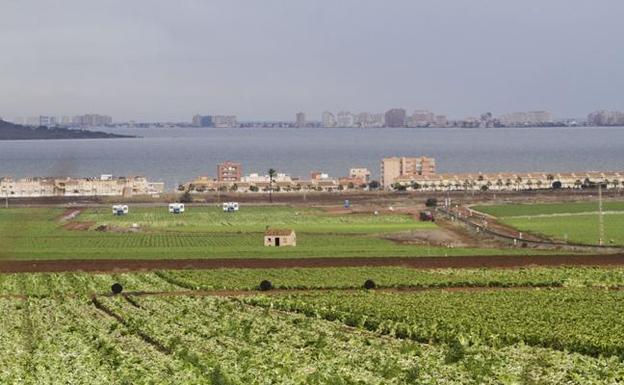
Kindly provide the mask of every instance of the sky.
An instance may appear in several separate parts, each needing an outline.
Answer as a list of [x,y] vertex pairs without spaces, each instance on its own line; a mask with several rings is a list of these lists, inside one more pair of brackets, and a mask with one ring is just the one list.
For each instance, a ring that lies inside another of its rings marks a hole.
[[295,112],[304,111],[309,120],[320,120],[322,111],[382,112],[390,108],[427,109],[454,118],[530,110],[549,110],[557,117],[582,117],[595,109],[624,109],[624,0],[179,0],[173,1],[157,0],[0,0],[0,117],[97,113],[112,115],[115,121],[190,121],[193,114],[236,114],[240,120],[294,120]]

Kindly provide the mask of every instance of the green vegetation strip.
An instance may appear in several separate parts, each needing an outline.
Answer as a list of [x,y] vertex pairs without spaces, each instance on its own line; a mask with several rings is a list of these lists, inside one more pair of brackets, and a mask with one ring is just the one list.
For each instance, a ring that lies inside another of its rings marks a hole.
[[328,320],[338,320],[346,324],[393,336],[424,342],[435,342],[471,344],[484,344],[494,347],[506,346],[520,343],[565,351],[571,351],[594,356],[616,356],[624,359],[624,321],[621,316],[624,311],[624,292],[595,289],[547,289],[468,292],[453,292],[443,291],[412,293],[363,292],[359,294],[339,292],[320,292],[274,297],[258,297],[242,299],[248,303],[288,311],[298,312]]
[[[494,205],[487,205],[473,206],[472,209],[497,217],[501,217],[539,215],[566,214],[584,213],[593,212],[598,212],[598,204],[597,199],[595,201],[577,202],[553,203],[514,204]],[[624,201],[605,201],[603,204],[603,210],[608,211],[624,211]]]
[[[217,207],[189,207],[186,213],[177,216],[169,214],[166,207],[148,208],[131,208],[130,215],[119,217],[113,216],[108,209],[87,209],[72,220],[61,220],[65,210],[56,208],[24,208],[0,210],[0,260],[67,259],[173,259],[196,258],[264,258],[347,257],[500,255],[535,254],[539,251],[523,249],[451,248],[398,243],[384,238],[388,233],[436,230],[435,223],[416,221],[408,214],[385,215],[361,214],[346,214],[336,215],[313,209],[279,207],[243,207],[238,213],[225,213]],[[266,226],[293,228],[297,233],[297,247],[265,247],[263,241]],[[138,224],[138,229],[131,228],[134,223]],[[71,230],[66,226],[79,226]]]
[[108,274],[76,273],[30,273],[0,274],[0,296],[30,296],[39,297],[101,294],[110,293],[112,283],[121,283],[125,292],[156,292],[177,291],[181,289],[196,290],[256,290],[261,280],[269,280],[277,289],[328,289],[361,288],[365,280],[372,279],[378,287],[389,288],[500,287],[594,287],[619,288],[624,286],[624,268],[594,268],[588,267],[564,268],[482,269],[441,269],[421,270],[399,267],[351,267],[345,268],[242,269],[186,270]]
[[[598,244],[600,236],[599,229],[598,202],[574,202],[572,203],[533,204],[515,204],[492,206],[475,206],[473,209],[498,217],[501,222],[516,228],[520,231],[532,233],[561,241],[594,245]],[[624,202],[614,202],[610,201],[603,203],[605,236],[603,242],[607,245],[624,245],[624,234],[621,230],[624,226]]]

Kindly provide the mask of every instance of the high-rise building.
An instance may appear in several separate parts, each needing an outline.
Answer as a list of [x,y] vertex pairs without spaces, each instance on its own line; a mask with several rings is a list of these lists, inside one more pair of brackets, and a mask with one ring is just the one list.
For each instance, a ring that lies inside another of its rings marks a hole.
[[217,165],[217,180],[220,182],[240,182],[242,175],[242,164],[233,162],[227,161]]
[[215,116],[211,116],[213,124],[215,128],[233,128],[237,127],[237,120],[236,116],[232,115],[225,116],[221,115],[213,115]]
[[337,123],[335,115],[328,111],[324,111],[322,115],[322,126],[331,128],[336,127]]
[[349,172],[349,177],[352,178],[357,178],[361,179],[364,183],[368,183],[370,179],[371,174],[369,170],[366,168],[351,168]]
[[444,127],[448,126],[448,119],[446,115],[436,115],[435,118],[435,125],[439,127]]
[[235,115],[231,115],[227,116],[223,115],[200,115],[198,114],[193,116],[192,120],[192,124],[197,127],[203,127],[226,128],[234,128],[238,126],[237,119]]
[[425,110],[416,110],[412,115],[409,120],[408,126],[413,127],[427,127],[435,122],[435,116],[432,112]]
[[306,126],[306,118],[305,113],[301,112],[298,112],[296,115],[296,126],[300,128],[302,128]]
[[588,124],[595,126],[617,126],[624,125],[624,113],[619,111],[609,111],[601,110],[590,113],[587,118]]
[[385,127],[405,127],[406,123],[406,113],[405,109],[397,108],[389,110],[385,114]]
[[340,127],[348,128],[349,127],[353,127],[355,123],[355,118],[353,114],[351,112],[347,111],[339,111],[337,115],[337,126]]
[[112,117],[104,115],[92,114],[87,114],[85,115],[74,116],[72,120],[73,124],[83,127],[95,127],[104,126],[112,123]]
[[50,127],[54,125],[53,123],[53,119],[55,118],[48,116],[39,116],[39,126]]
[[547,111],[531,111],[527,112],[516,112],[503,115],[500,119],[503,124],[511,126],[526,125],[539,125],[553,122],[553,118],[551,113]]
[[381,159],[381,183],[384,188],[389,188],[394,184],[397,179],[406,179],[415,178],[419,176],[430,176],[435,174],[435,159],[422,156],[424,157],[394,157]]

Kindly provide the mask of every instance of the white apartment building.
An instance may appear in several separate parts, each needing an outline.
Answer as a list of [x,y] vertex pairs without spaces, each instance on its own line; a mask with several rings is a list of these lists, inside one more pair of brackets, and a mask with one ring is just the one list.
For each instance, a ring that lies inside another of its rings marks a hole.
[[343,127],[347,128],[350,127],[354,127],[355,123],[355,117],[351,112],[347,111],[340,111],[337,115],[337,126],[339,127]]
[[337,123],[336,118],[334,114],[328,111],[324,111],[322,115],[322,126],[325,127],[331,128],[336,127]]

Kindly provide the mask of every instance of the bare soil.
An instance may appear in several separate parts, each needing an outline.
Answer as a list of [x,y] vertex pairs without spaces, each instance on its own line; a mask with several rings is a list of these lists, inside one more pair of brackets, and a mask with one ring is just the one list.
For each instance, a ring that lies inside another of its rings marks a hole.
[[68,271],[107,272],[142,271],[163,270],[237,268],[285,268],[328,267],[400,266],[421,269],[444,268],[509,268],[539,266],[624,266],[624,254],[597,254],[595,255],[557,255],[549,256],[539,255],[517,256],[473,256],[451,257],[352,257],[330,258],[298,258],[294,259],[260,258],[236,259],[232,258],[220,259],[118,260],[112,259],[90,260],[78,260],[0,261],[0,273],[31,272],[64,272]]
[[466,247],[470,245],[466,243],[452,231],[440,228],[441,229],[415,230],[407,231],[390,234],[384,237],[384,238],[398,243],[416,245],[424,245],[448,247]]
[[64,229],[74,231],[86,231],[96,224],[96,222],[92,221],[74,221],[64,224],[63,227]]

